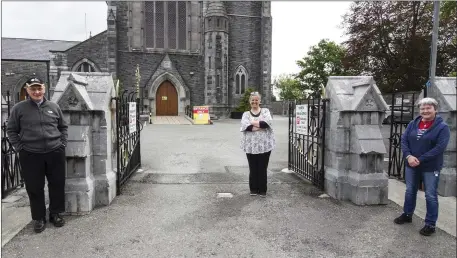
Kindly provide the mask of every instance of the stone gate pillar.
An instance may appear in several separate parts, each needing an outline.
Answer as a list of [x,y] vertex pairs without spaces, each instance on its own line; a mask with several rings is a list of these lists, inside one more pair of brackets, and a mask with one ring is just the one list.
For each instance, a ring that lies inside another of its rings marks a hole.
[[61,108],[65,118],[69,125],[68,134],[68,143],[66,153],[66,184],[65,188],[66,210],[67,214],[88,214],[94,207],[109,205],[116,195],[116,175],[113,169],[113,157],[115,157],[115,149],[112,145],[115,126],[115,112],[112,108],[111,98],[115,95],[113,79],[109,73],[77,73],[63,72],[56,86],[52,101],[56,102]]
[[[428,91],[427,97],[435,98],[439,102],[438,110],[439,114],[450,127],[450,140],[447,148],[444,154],[444,165],[440,175],[440,179],[438,187],[438,194],[442,196],[457,196],[456,174],[457,160],[457,155],[456,151],[457,139],[456,133],[457,129],[457,113],[456,106],[457,98],[456,93],[457,77],[436,77],[435,80],[436,87]],[[423,93],[418,97],[418,101],[423,98]]]
[[384,174],[382,164],[386,150],[380,128],[388,106],[382,97],[379,90],[371,76],[358,76],[354,77],[343,76],[339,77],[330,77],[326,87],[326,97],[330,99],[326,124],[325,157],[325,190],[331,197],[341,200],[349,200],[358,205],[386,204],[388,200],[388,177]]

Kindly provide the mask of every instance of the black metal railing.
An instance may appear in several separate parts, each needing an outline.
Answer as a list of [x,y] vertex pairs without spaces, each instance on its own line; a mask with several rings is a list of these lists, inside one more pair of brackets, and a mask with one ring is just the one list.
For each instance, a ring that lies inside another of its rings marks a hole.
[[401,139],[402,135],[410,121],[414,119],[416,109],[415,108],[415,104],[417,97],[417,93],[413,92],[414,93],[396,93],[392,94],[392,99],[389,112],[387,113],[386,123],[390,125],[389,150],[389,158],[388,173],[389,177],[393,177],[403,181],[405,177],[405,160],[402,153],[401,144]]
[[[8,138],[6,130],[7,130],[7,120],[4,122],[2,122],[1,131],[2,129],[1,148],[1,186],[2,184],[1,198],[3,199],[8,196],[8,194],[19,187],[23,187],[24,183],[23,179],[21,175],[21,168],[19,160],[19,154],[14,149]],[[6,115],[8,120],[11,109],[11,97],[9,91],[7,91],[5,99],[6,103],[2,103],[1,107],[2,111],[2,116]],[[3,109],[7,109],[6,113],[4,113]]]
[[[129,92],[125,89],[124,92],[119,96],[112,99],[116,101],[116,133],[117,163],[117,195],[121,194],[121,188],[138,169],[141,165],[140,138],[140,133],[144,126],[139,121],[140,100],[139,98],[135,98],[136,92]],[[134,102],[136,107],[133,111],[129,108]]]
[[187,105],[185,109],[185,112],[186,116],[187,116],[192,119],[193,119],[193,106],[189,105]]
[[[324,189],[325,171],[324,167],[325,157],[325,128],[327,104],[328,99],[309,99],[307,100],[302,100],[289,103],[289,139],[288,162],[288,169],[294,171],[313,183],[317,187],[322,190]],[[305,105],[300,107],[302,107],[307,121],[305,131],[298,132],[297,128],[297,119],[296,115],[297,111],[297,105]]]

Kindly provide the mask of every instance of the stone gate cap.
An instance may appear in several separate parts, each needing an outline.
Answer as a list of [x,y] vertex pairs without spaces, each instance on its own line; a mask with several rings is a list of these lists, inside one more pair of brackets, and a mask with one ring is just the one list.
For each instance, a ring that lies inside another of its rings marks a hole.
[[44,82],[43,82],[38,78],[35,77],[30,79],[26,82],[26,86],[28,87],[35,86],[40,86],[44,85]]

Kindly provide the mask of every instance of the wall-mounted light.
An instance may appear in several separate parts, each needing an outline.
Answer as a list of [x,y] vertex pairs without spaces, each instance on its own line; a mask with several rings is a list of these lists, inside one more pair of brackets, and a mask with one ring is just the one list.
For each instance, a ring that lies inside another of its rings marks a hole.
[[194,72],[191,72],[189,73],[191,77],[192,76],[194,75]]
[[263,72],[264,76],[265,75],[268,73],[265,69]]

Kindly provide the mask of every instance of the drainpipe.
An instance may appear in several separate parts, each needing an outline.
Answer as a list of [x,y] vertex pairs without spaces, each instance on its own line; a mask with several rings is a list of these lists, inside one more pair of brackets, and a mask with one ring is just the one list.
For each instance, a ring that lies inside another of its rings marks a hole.
[[47,76],[48,88],[47,93],[48,91],[48,99],[49,101],[51,97],[50,94],[51,87],[50,76],[50,61],[48,61],[46,62],[47,68]]

